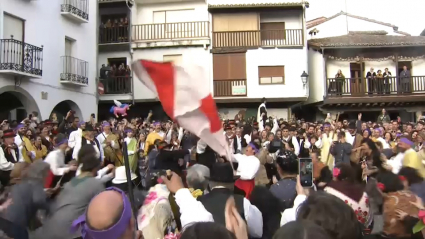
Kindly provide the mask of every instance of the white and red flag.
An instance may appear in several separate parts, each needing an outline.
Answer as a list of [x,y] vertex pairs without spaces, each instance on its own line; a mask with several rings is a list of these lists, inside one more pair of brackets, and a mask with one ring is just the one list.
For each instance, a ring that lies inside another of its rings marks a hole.
[[196,135],[220,155],[224,156],[228,156],[228,145],[224,136],[221,121],[219,117],[215,102],[210,92],[210,84],[208,76],[202,67],[193,65],[182,67],[169,62],[154,62],[146,60],[137,60],[132,65],[132,69],[139,79],[143,83],[153,92],[157,95],[162,105],[164,110],[172,119],[177,121],[181,127]]

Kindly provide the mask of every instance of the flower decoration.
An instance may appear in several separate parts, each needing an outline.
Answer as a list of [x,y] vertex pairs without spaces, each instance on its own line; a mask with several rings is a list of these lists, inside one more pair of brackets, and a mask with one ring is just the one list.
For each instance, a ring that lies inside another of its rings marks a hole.
[[203,192],[200,190],[199,189],[195,190],[192,188],[189,189],[189,190],[194,198],[198,198],[198,197],[203,195]]
[[381,183],[377,183],[377,187],[382,191],[386,190],[385,189],[385,185]]
[[340,175],[341,171],[339,168],[334,168],[333,171],[333,177],[338,177]]
[[425,229],[425,210],[420,210],[418,214],[418,218],[419,220],[415,226],[413,228],[413,232],[414,234],[421,231]]
[[400,175],[398,176],[400,180],[401,181],[403,182],[407,180],[406,179],[404,176]]

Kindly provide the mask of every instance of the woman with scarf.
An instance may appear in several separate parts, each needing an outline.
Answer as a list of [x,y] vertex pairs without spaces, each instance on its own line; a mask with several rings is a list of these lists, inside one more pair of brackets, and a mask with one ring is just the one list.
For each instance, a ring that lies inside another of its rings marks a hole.
[[333,181],[329,182],[324,189],[327,193],[334,195],[342,200],[353,209],[359,222],[363,224],[366,228],[370,225],[372,217],[370,217],[369,213],[369,209],[367,196],[364,191],[363,187],[355,182],[353,172],[351,167],[349,164],[339,163],[334,167],[333,172]]

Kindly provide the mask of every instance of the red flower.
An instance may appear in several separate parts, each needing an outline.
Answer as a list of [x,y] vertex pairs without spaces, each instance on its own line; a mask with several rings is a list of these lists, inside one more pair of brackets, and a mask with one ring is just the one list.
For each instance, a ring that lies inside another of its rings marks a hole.
[[356,209],[355,212],[356,216],[358,213],[358,211]]
[[348,204],[348,200],[343,201],[347,204]]
[[404,176],[400,175],[398,176],[399,178],[402,182],[406,181],[406,178]]
[[369,204],[369,202],[368,198],[366,198],[365,203],[368,204]]
[[363,214],[365,217],[369,214],[368,213],[367,211],[364,211]]

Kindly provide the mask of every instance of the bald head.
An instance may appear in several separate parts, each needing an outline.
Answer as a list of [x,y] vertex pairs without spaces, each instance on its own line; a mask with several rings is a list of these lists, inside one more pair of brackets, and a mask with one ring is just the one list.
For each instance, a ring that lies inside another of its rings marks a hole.
[[86,221],[90,228],[97,230],[105,230],[116,224],[120,219],[124,208],[123,201],[122,197],[120,193],[112,190],[108,190],[101,193],[94,197],[90,203],[88,207],[87,212]]

